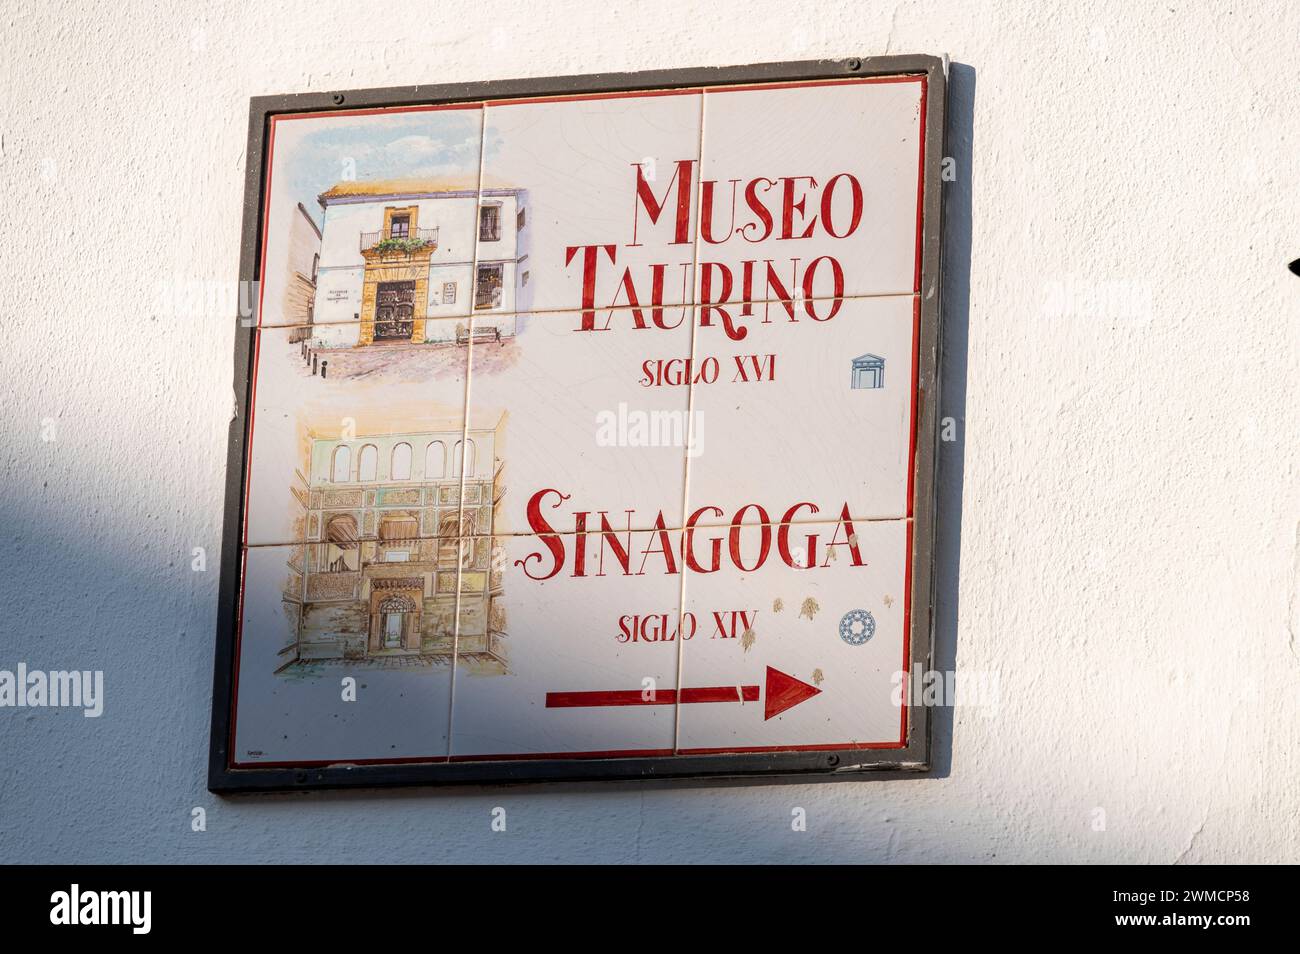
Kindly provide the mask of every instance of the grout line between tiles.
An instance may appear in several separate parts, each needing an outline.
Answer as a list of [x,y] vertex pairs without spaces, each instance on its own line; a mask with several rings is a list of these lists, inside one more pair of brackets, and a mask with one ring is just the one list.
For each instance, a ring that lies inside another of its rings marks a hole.
[[[699,220],[702,188],[705,111],[705,98],[702,90],[699,97],[699,125],[696,166],[697,174],[692,200],[693,244],[693,259],[691,275],[692,300],[697,297],[701,248]],[[686,445],[683,449],[683,482],[680,517],[682,524],[686,522],[688,512],[691,464],[691,449],[694,445],[694,408],[696,383],[693,375],[688,379]],[[672,750],[676,755],[680,747],[681,699],[684,671],[684,641],[678,638],[675,680],[676,701],[674,705],[674,717]],[[679,598],[677,632],[681,634],[685,616],[686,584],[687,575],[683,565],[679,583]],[[690,357],[688,368],[694,368],[699,324],[692,305]]]
[[[708,308],[735,308],[748,304],[752,306],[812,303],[832,301],[850,302],[892,298],[918,298],[922,292],[914,290],[901,291],[787,298],[771,297],[759,297],[751,299],[709,303]],[[585,310],[579,303],[571,307],[483,312],[493,318],[524,317],[540,317],[581,313]],[[264,323],[253,327],[257,330],[288,329],[306,327],[337,327],[361,324],[360,320],[339,321]],[[613,304],[590,309],[596,313],[607,314],[652,310],[653,305]],[[697,310],[706,306],[693,296],[691,301],[662,304],[664,310],[679,308]],[[425,318],[426,322],[464,321],[475,316],[472,309],[470,315],[447,315]],[[694,264],[698,265],[698,247]],[[476,272],[477,264],[476,258],[472,264]]]
[[[735,526],[742,528],[763,527],[779,528],[784,526],[797,527],[811,527],[838,524],[839,517],[829,516],[824,519],[810,518],[787,521],[772,520],[746,522],[736,525],[729,523],[697,523],[688,529],[699,531],[710,530],[728,530]],[[518,538],[528,538],[546,536],[555,536],[564,538],[576,536],[578,532],[571,530],[555,530],[549,533],[513,532],[492,529],[487,532],[476,532],[458,535],[459,540]],[[665,532],[671,534],[681,534],[689,528],[675,524],[663,527],[649,525],[629,528],[614,528],[613,534]],[[904,514],[893,516],[851,517],[849,523],[860,524],[914,522],[915,517]],[[291,541],[250,543],[243,546],[244,550],[270,549],[278,547],[309,546],[326,541],[295,540]],[[423,534],[409,539],[419,541],[444,539],[438,535]],[[587,537],[604,535],[604,530],[588,529],[582,533]],[[463,512],[463,504],[459,509]]]
[[474,252],[467,298],[468,304],[466,362],[462,434],[460,460],[460,479],[457,504],[457,557],[455,607],[447,725],[447,759],[451,758],[453,750],[456,679],[459,656],[459,640],[461,621],[462,577],[464,569],[464,506],[466,467],[472,381],[475,319],[474,308],[477,297],[477,272],[479,255],[481,206],[486,152],[486,106],[480,103],[480,146],[478,175],[473,216]]
[[[270,549],[278,547],[284,547],[311,546],[328,543],[327,539],[315,540],[300,540],[284,542],[264,542],[244,545],[243,549],[247,550]],[[436,541],[444,538],[434,534],[420,534],[413,537],[403,538],[413,542]],[[375,542],[370,538],[358,538],[359,543]],[[471,534],[470,539],[478,536]]]
[[[636,534],[659,533],[679,534],[687,531],[728,530],[734,527],[742,528],[761,527],[779,528],[784,526],[795,527],[811,527],[837,524],[841,522],[838,516],[831,515],[822,519],[814,518],[785,521],[780,520],[746,521],[739,524],[699,522],[688,528],[682,524],[667,525],[662,527],[650,524],[630,527],[616,527],[608,531],[590,528],[581,532],[585,537],[602,536],[609,532],[615,535],[630,533]],[[491,538],[530,538],[547,536],[566,537],[578,536],[578,532],[573,530],[551,530],[544,533],[524,532],[512,532],[495,529],[487,533],[478,532],[464,535],[464,539]],[[914,517],[905,513],[892,516],[850,517],[848,522],[855,524],[884,524],[914,521]]]

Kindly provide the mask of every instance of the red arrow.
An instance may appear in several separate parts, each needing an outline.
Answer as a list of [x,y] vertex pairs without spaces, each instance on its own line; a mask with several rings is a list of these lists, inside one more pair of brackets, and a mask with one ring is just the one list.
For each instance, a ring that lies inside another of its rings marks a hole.
[[[552,692],[546,694],[546,708],[565,708],[621,706],[668,705],[698,703],[747,702],[758,701],[761,687],[755,685],[685,688],[681,690],[627,690]],[[765,721],[820,693],[821,690],[785,673],[768,666],[766,670],[766,687],[764,713]]]
[[767,670],[764,716],[765,721],[821,692],[819,688],[812,686],[769,666]]

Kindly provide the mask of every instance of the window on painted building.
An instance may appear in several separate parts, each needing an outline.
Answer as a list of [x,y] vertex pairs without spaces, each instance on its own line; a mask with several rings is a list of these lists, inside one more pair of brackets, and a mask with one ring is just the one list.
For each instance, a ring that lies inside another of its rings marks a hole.
[[[464,465],[464,473],[471,477],[475,471],[475,454],[476,450],[474,441],[470,439],[463,445],[458,441],[455,446],[454,455],[454,473],[458,475],[462,473],[462,456]],[[461,453],[464,447],[464,454]]]
[[445,305],[455,304],[457,295],[457,283],[453,282],[447,282],[443,284],[442,295],[442,303]]
[[391,465],[391,480],[409,480],[411,472],[412,451],[410,443],[402,442],[393,447]]
[[386,547],[393,544],[405,547],[409,542],[417,540],[419,536],[419,526],[416,518],[406,514],[386,516],[381,520],[379,527],[379,541],[381,545]]
[[446,451],[445,444],[441,441],[433,441],[426,447],[425,464],[425,480],[437,480],[446,476]]
[[390,238],[405,238],[409,236],[410,219],[409,215],[395,215],[391,217],[390,226]]
[[483,205],[480,211],[480,229],[479,240],[485,242],[494,242],[500,240],[500,205]]
[[517,214],[517,231],[521,231],[524,229],[526,222],[525,210],[521,208]]
[[458,527],[458,515],[454,512],[442,516],[439,523],[437,557],[439,569],[455,568],[459,546]]
[[503,265],[479,265],[477,272],[477,285],[475,299],[475,309],[492,309],[500,306],[502,301],[503,273]]
[[419,534],[418,521],[409,515],[385,517],[380,523],[379,532],[380,558],[381,562],[408,562]]
[[331,517],[326,528],[327,545],[324,568],[326,572],[355,572],[359,567],[359,553],[356,517],[344,514]]
[[362,482],[376,481],[377,477],[377,448],[373,445],[368,444],[362,448],[359,457],[359,469],[358,480]]
[[401,647],[410,627],[415,608],[414,603],[407,597],[396,595],[385,598],[378,605],[381,635],[383,649],[393,649]]
[[314,286],[317,282],[318,276],[319,262],[320,258],[319,254],[314,254],[313,258],[311,274],[311,281]]
[[[473,569],[475,562],[475,552],[481,542],[475,539],[465,539],[462,545],[460,555],[462,569]],[[467,590],[474,588],[475,584],[471,582],[471,578],[464,578],[464,585]],[[473,530],[468,528],[465,532],[467,537],[473,537]]]
[[331,468],[331,481],[337,483],[348,482],[350,478],[351,462],[351,451],[347,445],[339,445],[333,452]]

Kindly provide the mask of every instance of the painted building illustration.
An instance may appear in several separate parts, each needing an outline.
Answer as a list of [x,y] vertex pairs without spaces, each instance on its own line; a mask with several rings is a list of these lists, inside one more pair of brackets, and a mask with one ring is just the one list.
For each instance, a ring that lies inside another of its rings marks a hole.
[[316,279],[320,256],[322,236],[317,225],[302,203],[296,203],[289,212],[284,242],[271,243],[267,253],[264,306],[267,310],[266,319],[275,323],[295,326],[290,336],[292,341],[304,340],[307,326],[312,324],[316,290]]
[[[473,314],[474,335],[498,340],[515,334],[515,313],[528,310],[527,198],[523,189],[471,179],[438,178],[341,182],[317,197],[324,212],[314,311],[313,340],[322,348],[357,347],[388,343],[465,343]],[[431,321],[459,316],[456,322]]]
[[876,389],[884,387],[884,358],[868,353],[853,359],[851,389]]
[[[365,664],[450,665],[456,645],[457,579],[460,583],[459,660],[487,671],[504,671],[505,618],[497,600],[501,593],[501,573],[492,569],[492,518],[499,473],[494,454],[495,432],[459,430],[311,441],[309,474],[294,494],[302,509],[304,540],[284,599],[296,632],[295,651],[280,672],[300,663],[334,659]],[[464,509],[460,505],[462,459],[464,463]]]
[[320,256],[322,236],[314,221],[302,205],[298,204],[294,209],[287,243],[288,267],[282,305],[284,318],[295,324],[312,324],[317,272]]

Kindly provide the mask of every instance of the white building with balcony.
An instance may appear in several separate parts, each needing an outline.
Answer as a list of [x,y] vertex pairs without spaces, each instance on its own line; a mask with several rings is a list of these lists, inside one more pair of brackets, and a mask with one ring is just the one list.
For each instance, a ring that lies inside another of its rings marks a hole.
[[470,333],[470,314],[476,337],[507,337],[514,334],[516,313],[527,310],[528,263],[526,191],[494,182],[442,178],[434,179],[341,182],[318,197],[324,213],[314,312],[313,340],[324,349],[389,343],[464,342]]

